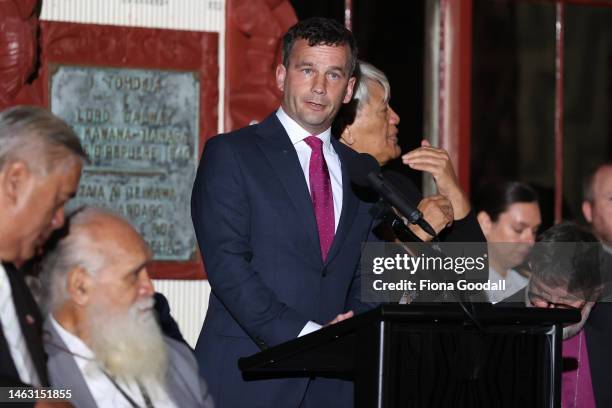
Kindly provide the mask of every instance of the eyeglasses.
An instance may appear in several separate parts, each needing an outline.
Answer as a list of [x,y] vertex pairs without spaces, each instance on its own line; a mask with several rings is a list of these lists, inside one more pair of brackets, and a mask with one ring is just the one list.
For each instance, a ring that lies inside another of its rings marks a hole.
[[534,292],[530,290],[528,293],[528,299],[531,305],[540,308],[554,308],[574,310],[581,310],[584,306],[586,304],[586,300],[573,297],[559,298],[555,301],[545,298],[542,294]]

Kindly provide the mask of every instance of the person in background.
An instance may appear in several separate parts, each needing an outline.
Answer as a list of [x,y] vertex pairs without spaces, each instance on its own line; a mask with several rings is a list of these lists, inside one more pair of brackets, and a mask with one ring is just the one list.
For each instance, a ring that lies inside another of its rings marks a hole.
[[527,277],[518,272],[515,268],[523,263],[535,241],[541,221],[540,211],[536,192],[526,184],[515,181],[507,182],[491,182],[486,184],[479,190],[475,203],[477,218],[488,243],[489,257],[489,280],[494,281],[505,280],[505,291],[500,290],[488,291],[487,296],[490,302],[495,303],[511,296],[526,286],[528,281]]
[[136,406],[185,407],[214,407],[203,380],[199,379],[197,363],[190,349],[183,343],[163,336],[154,314],[154,289],[147,272],[147,266],[151,261],[151,250],[137,232],[124,219],[105,210],[85,207],[70,216],[68,233],[58,241],[56,246],[45,254],[42,265],[41,280],[47,292],[44,297],[49,314],[44,325],[44,345],[49,357],[48,364],[49,379],[52,386],[72,390],[71,402],[78,407],[132,407]]
[[[467,198],[457,181],[449,155],[445,150],[433,147],[424,139],[421,147],[402,156],[402,161],[414,170],[429,172],[434,178],[439,194],[425,198],[410,179],[397,172],[383,168],[383,175],[404,193],[409,200],[423,213],[425,219],[441,237],[443,241],[455,242],[483,242],[484,238]],[[383,166],[402,155],[398,140],[398,127],[400,118],[390,105],[391,91],[389,82],[385,74],[371,64],[364,61],[358,61],[358,80],[352,101],[342,107],[334,123],[335,134],[339,135],[341,142],[358,152],[370,154]],[[433,238],[419,227],[411,224],[409,228],[420,240],[428,241]]]
[[583,197],[582,210],[584,217],[591,227],[592,232],[601,242],[603,246],[603,259],[601,264],[604,286],[602,298],[593,308],[590,315],[586,333],[589,353],[595,356],[590,358],[593,388],[595,392],[595,400],[598,407],[612,406],[612,389],[609,385],[609,373],[612,366],[612,350],[610,346],[612,342],[612,298],[610,287],[610,278],[612,274],[612,161],[606,161],[594,167],[585,179],[583,185]]
[[[83,165],[88,159],[77,136],[67,124],[46,110],[36,107],[18,106],[7,109],[0,114],[0,258],[2,262],[0,272],[0,385],[4,387],[27,386],[48,386],[46,360],[41,338],[42,322],[40,311],[22,275],[12,264],[32,257],[52,232],[64,225],[64,205],[76,193]],[[46,406],[46,402],[40,401],[37,406]]]
[[581,312],[581,320],[577,323],[564,327],[562,350],[563,359],[562,382],[562,407],[592,408],[607,405],[609,392],[609,366],[601,367],[600,360],[610,361],[609,340],[605,347],[601,347],[602,333],[601,320],[593,317],[593,311],[600,307],[598,303],[603,287],[601,264],[601,256],[602,248],[593,234],[571,222],[565,222],[551,227],[539,236],[536,245],[529,256],[529,264],[531,275],[527,286],[503,302],[518,304],[522,303],[529,307],[574,309]]
[[584,183],[582,208],[583,214],[586,220],[591,226],[594,233],[603,244],[608,253],[612,253],[612,161],[608,161],[596,166],[594,170],[587,176]]

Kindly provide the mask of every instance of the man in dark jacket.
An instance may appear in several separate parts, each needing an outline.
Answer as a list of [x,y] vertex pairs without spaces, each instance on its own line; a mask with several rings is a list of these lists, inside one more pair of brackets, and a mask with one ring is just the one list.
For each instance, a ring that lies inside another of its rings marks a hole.
[[8,109],[0,113],[0,257],[1,263],[0,272],[0,385],[10,387],[33,385],[38,386],[48,385],[44,354],[41,338],[41,315],[23,277],[10,263],[30,259],[39,247],[54,230],[62,226],[64,222],[64,205],[76,192],[82,167],[87,158],[77,136],[63,121],[44,109],[21,106]]

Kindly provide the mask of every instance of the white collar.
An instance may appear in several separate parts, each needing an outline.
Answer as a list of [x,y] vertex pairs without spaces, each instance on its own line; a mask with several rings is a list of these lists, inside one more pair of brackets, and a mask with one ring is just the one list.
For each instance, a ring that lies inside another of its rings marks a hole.
[[[71,333],[61,326],[54,317],[53,314],[49,314],[49,319],[54,328],[57,332],[66,345],[69,351],[76,357],[83,357],[76,360],[79,362],[85,359],[94,359],[95,355],[91,349],[78,337]],[[87,360],[83,361],[83,365],[86,364]]]
[[10,283],[8,276],[8,271],[7,273],[4,267],[4,266],[0,261],[0,293],[3,293],[5,290],[9,295],[11,294]]
[[[276,113],[277,117],[286,131],[293,145],[295,145],[307,137],[313,135],[303,128],[282,109],[280,106]],[[331,126],[323,132],[315,136],[323,141],[323,147],[329,149],[331,148]]]

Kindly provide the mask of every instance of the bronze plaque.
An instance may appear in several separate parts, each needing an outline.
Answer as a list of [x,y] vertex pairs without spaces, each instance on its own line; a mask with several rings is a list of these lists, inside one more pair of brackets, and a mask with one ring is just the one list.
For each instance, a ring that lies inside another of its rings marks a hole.
[[91,67],[59,65],[52,72],[50,84],[51,110],[74,128],[92,162],[84,169],[77,196],[70,204],[70,209],[86,204],[104,207],[123,215],[137,228],[153,250],[155,260],[184,261],[192,259],[197,246],[190,215],[190,196],[198,161],[199,119],[199,80],[195,72]]

